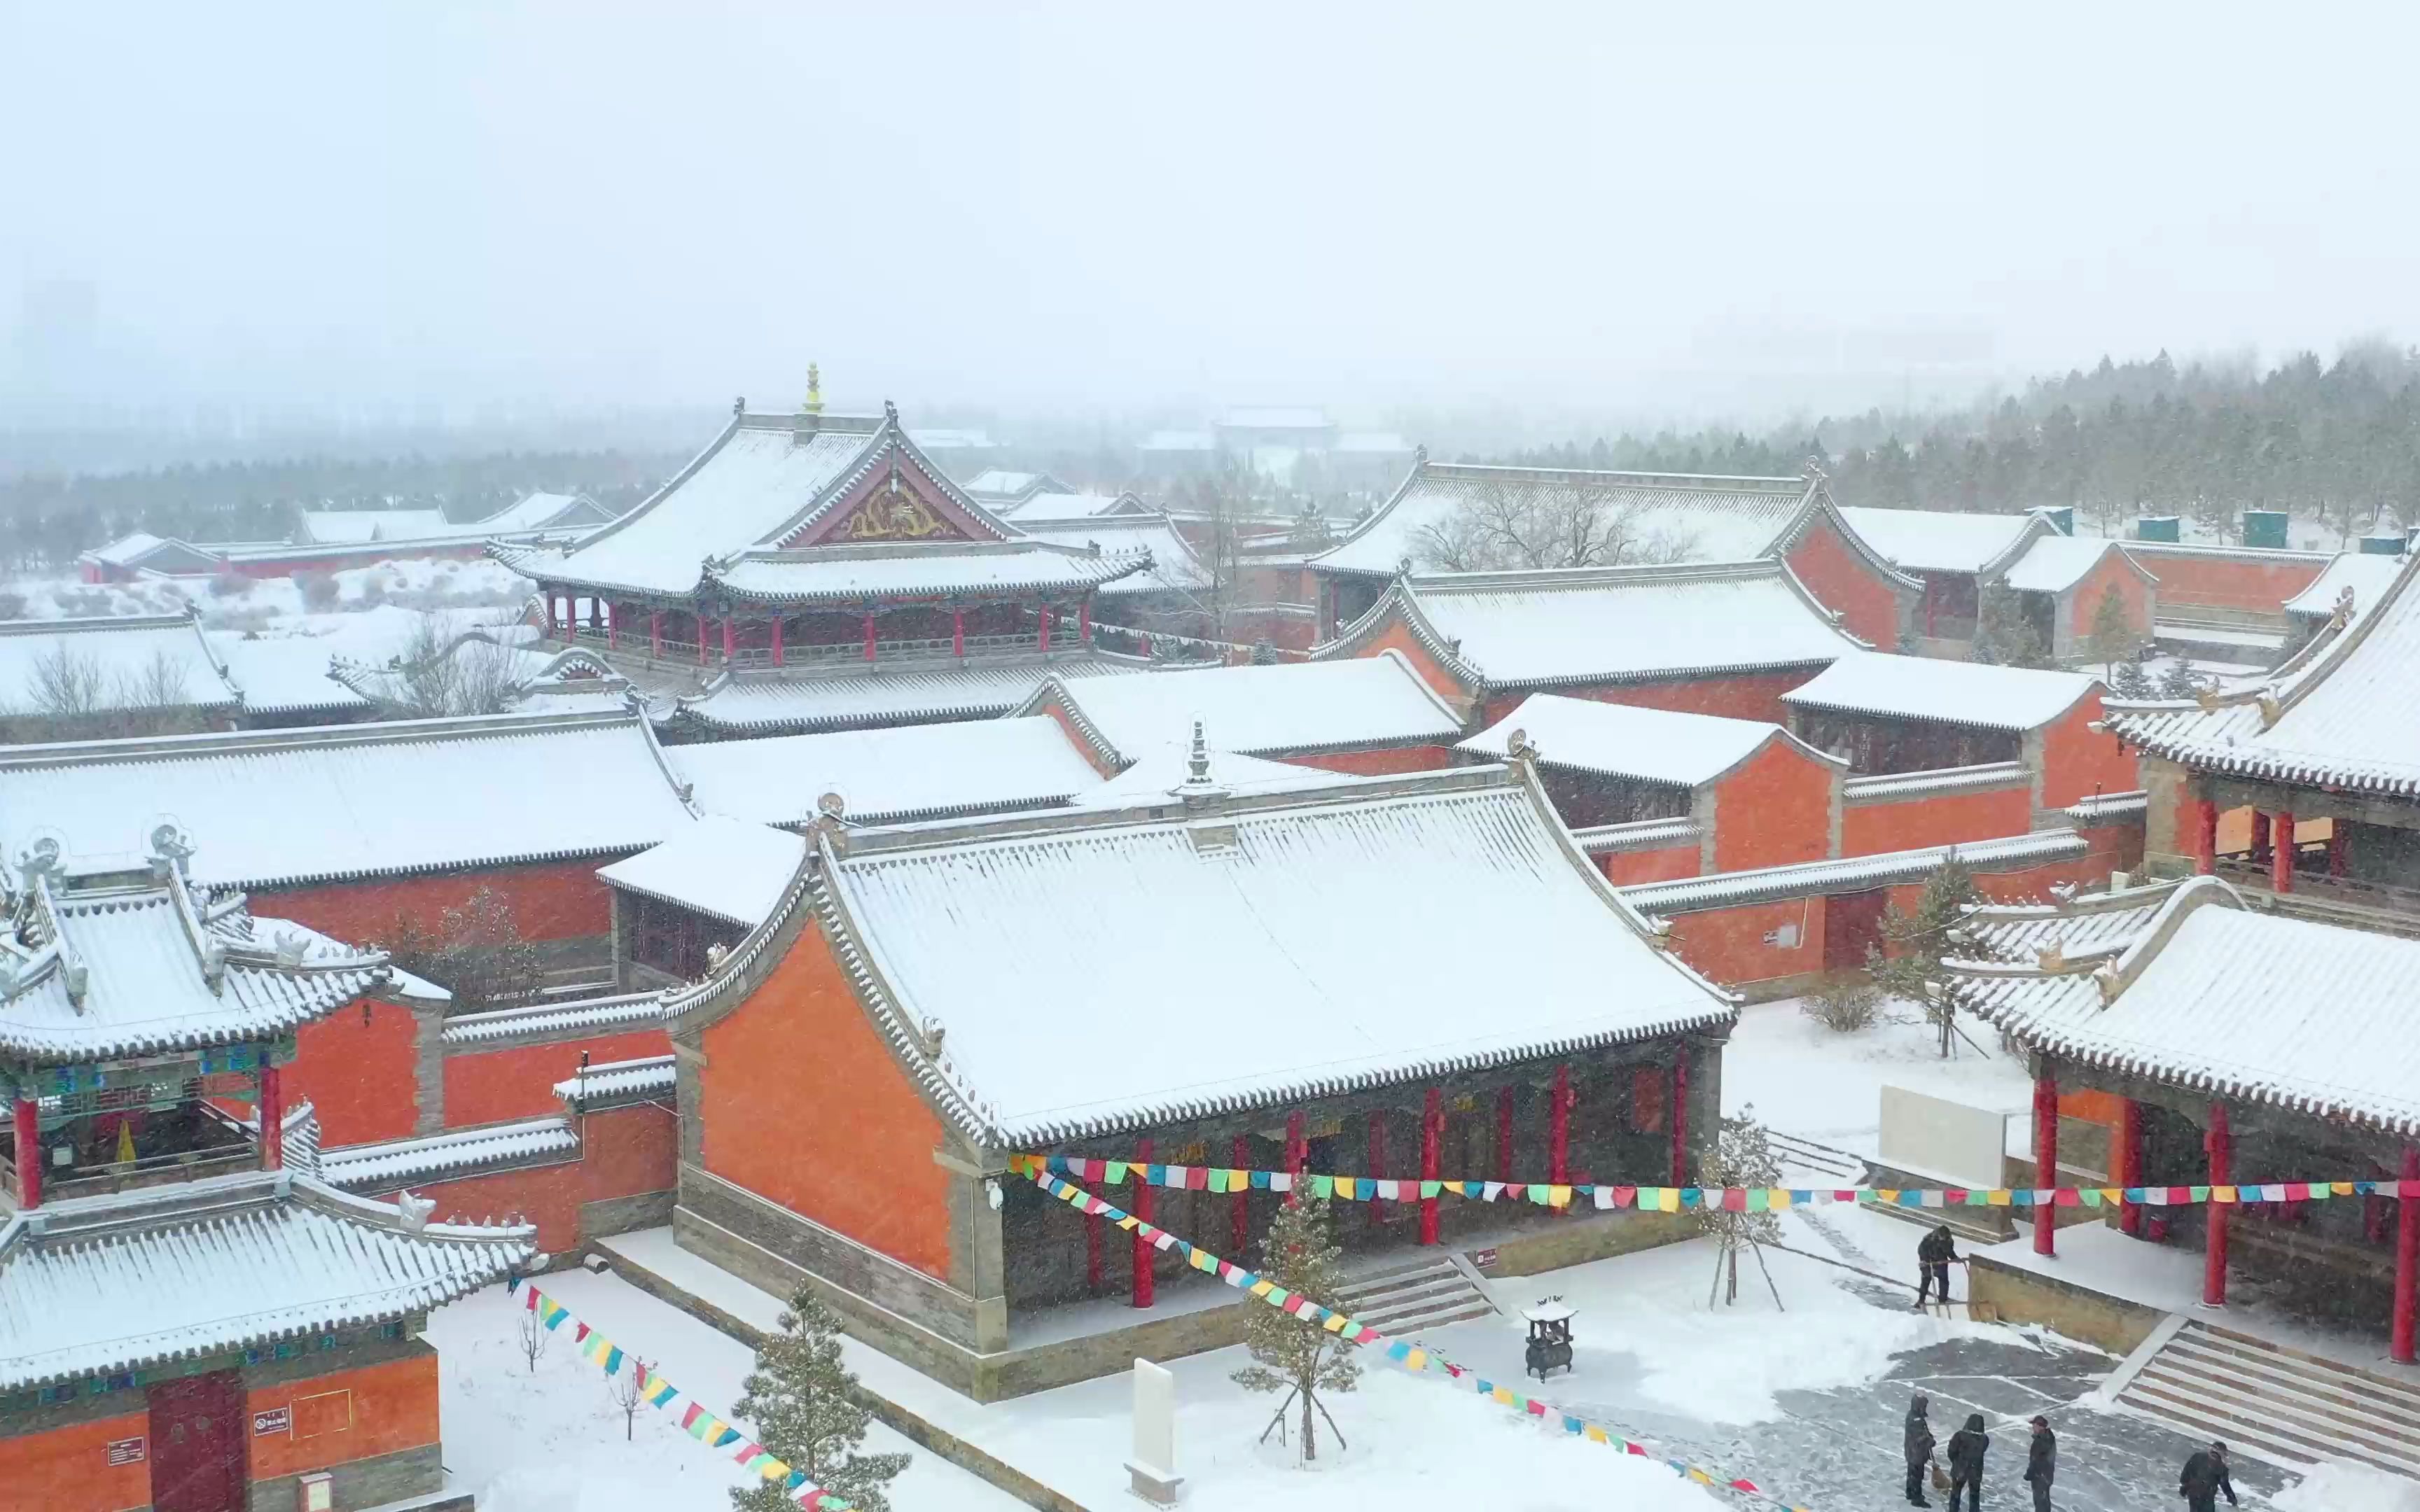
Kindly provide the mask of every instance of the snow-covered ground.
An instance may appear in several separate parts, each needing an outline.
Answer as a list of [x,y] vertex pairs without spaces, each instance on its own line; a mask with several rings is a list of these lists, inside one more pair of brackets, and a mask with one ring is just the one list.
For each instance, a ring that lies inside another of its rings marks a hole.
[[314,606],[306,603],[302,584],[295,579],[148,579],[124,584],[89,585],[71,577],[0,579],[0,602],[23,599],[22,612],[5,617],[42,618],[182,612],[188,605],[198,605],[208,627],[230,631],[306,628],[384,604],[402,608],[494,611],[518,607],[529,594],[529,582],[496,562],[410,559],[334,573],[334,599]]
[[[1799,998],[1747,1006],[1722,1057],[1723,1110],[1734,1117],[1752,1104],[1758,1120],[1774,1130],[1868,1156],[1877,1153],[1881,1088],[1888,1084],[1995,1112],[2022,1114],[2030,1107],[2031,1085],[2020,1057],[2000,1048],[1996,1035],[1972,1022],[1961,1025],[1984,1052],[1960,1041],[1955,1057],[1942,1059],[1936,1029],[1922,1023],[1882,1023],[1862,1031],[1838,1033],[1801,1012]],[[1897,1017],[1917,1019],[1914,1006],[1898,1004]]]
[[[613,1381],[577,1352],[567,1326],[552,1336],[534,1373],[520,1354],[516,1331],[522,1300],[496,1286],[432,1313],[427,1336],[440,1350],[444,1456],[448,1489],[473,1489],[485,1512],[729,1512],[728,1490],[752,1483],[734,1459],[690,1439],[667,1412],[641,1407],[627,1440],[624,1414],[608,1395]],[[573,1272],[539,1278],[548,1293],[711,1410],[727,1417],[752,1360],[747,1348],[613,1276]],[[1023,1504],[876,1424],[863,1445],[868,1452],[912,1452],[911,1465],[892,1486],[893,1512],[1008,1512]]]

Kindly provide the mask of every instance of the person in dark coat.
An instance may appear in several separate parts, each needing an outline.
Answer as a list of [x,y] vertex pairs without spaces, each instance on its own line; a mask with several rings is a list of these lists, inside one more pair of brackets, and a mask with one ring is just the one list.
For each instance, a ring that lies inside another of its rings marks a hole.
[[1906,1499],[1911,1505],[1924,1507],[1931,1506],[1924,1492],[1936,1442],[1929,1425],[1929,1396],[1919,1393],[1914,1396],[1904,1424],[1904,1450],[1906,1469]]
[[2223,1489],[2231,1507],[2239,1504],[2228,1474],[2226,1447],[2223,1442],[2213,1441],[2207,1450],[2195,1452],[2186,1462],[2181,1472],[2180,1489],[2187,1501],[2191,1512],[2214,1512],[2217,1494]]
[[1921,1278],[1919,1296],[1915,1305],[1921,1311],[1934,1288],[1938,1289],[1940,1301],[1946,1304],[1950,1301],[1948,1265],[1962,1259],[1955,1250],[1953,1234],[1945,1224],[1930,1231],[1919,1243],[1917,1255]]
[[2045,1417],[2038,1414],[2031,1419],[2032,1436],[2029,1445],[2026,1468],[2023,1479],[2031,1486],[2035,1512],[2052,1512],[2050,1494],[2055,1474],[2056,1458],[2056,1440]]
[[1964,1492],[1963,1504],[1968,1512],[1980,1512],[1980,1487],[1986,1451],[1990,1443],[1981,1413],[1970,1414],[1964,1427],[1953,1435],[1948,1444],[1947,1457],[1951,1481],[1950,1512],[1958,1512]]

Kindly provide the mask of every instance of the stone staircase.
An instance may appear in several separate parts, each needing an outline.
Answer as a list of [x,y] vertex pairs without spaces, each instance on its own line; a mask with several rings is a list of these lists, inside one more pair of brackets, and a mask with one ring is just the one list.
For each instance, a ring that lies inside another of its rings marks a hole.
[[1776,1130],[1767,1129],[1769,1147],[1784,1165],[1836,1179],[1841,1186],[1862,1185],[1866,1178],[1866,1166],[1862,1158],[1847,1150],[1803,1138]]
[[2338,1363],[2196,1320],[2185,1320],[2138,1364],[2116,1393],[2118,1404],[2201,1440],[2217,1439],[2287,1465],[2304,1467],[2330,1458],[2351,1459],[2420,1481],[2420,1375],[2404,1380]]
[[1399,1336],[1415,1336],[1424,1330],[1491,1315],[1497,1309],[1471,1273],[1450,1257],[1440,1257],[1390,1265],[1351,1277],[1341,1290],[1339,1304],[1342,1311],[1384,1333]]

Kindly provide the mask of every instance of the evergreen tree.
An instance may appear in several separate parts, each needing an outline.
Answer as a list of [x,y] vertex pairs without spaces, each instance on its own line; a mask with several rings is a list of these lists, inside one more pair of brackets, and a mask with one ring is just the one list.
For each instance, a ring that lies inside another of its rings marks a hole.
[[2106,680],[2114,687],[2119,663],[2135,661],[2141,643],[2140,636],[2118,592],[2114,587],[2104,592],[2096,607],[2085,645],[2087,660],[2103,664]]
[[[1702,1186],[1757,1188],[1783,1185],[1783,1170],[1763,1125],[1755,1119],[1752,1104],[1736,1116],[1721,1118],[1716,1147],[1704,1154],[1699,1180]],[[1779,1216],[1767,1211],[1732,1211],[1718,1205],[1695,1209],[1696,1223],[1700,1232],[1716,1241],[1719,1255],[1717,1287],[1728,1274],[1728,1301],[1736,1301],[1738,1252],[1743,1247],[1781,1242]]]
[[1869,965],[1876,985],[1893,995],[1922,1005],[1927,1020],[1939,1026],[1941,1057],[1950,1056],[1959,1010],[1971,1007],[1971,991],[1962,980],[1948,978],[1940,965],[1945,958],[1975,959],[1985,955],[1984,947],[1960,933],[1965,908],[1981,901],[1971,870],[1952,848],[1927,882],[1911,912],[1892,906],[1882,920],[1883,947],[1869,948]]
[[2209,680],[2194,671],[2189,662],[2180,658],[2171,664],[2163,674],[2158,687],[2158,697],[2164,700],[2192,700],[2211,686]]
[[[1233,1381],[1254,1392],[1291,1391],[1300,1407],[1301,1458],[1315,1459],[1314,1415],[1325,1411],[1316,1398],[1321,1392],[1341,1393],[1355,1390],[1360,1368],[1353,1345],[1311,1321],[1264,1304],[1252,1306],[1247,1320],[1247,1346],[1254,1364],[1233,1374]],[[1333,1309],[1342,1286],[1340,1246],[1336,1243],[1327,1202],[1298,1195],[1280,1209],[1263,1241],[1260,1274],[1289,1291]]]
[[2048,668],[2052,663],[2043,638],[2026,615],[2020,595],[2001,583],[1982,584],[1976,632],[1970,652],[1971,661],[2024,668]]
[[[867,1512],[889,1512],[885,1488],[909,1462],[908,1455],[859,1453],[872,1415],[856,1396],[857,1378],[842,1363],[839,1318],[803,1286],[777,1319],[779,1333],[768,1336],[756,1351],[754,1369],[745,1379],[733,1414],[753,1426],[756,1441],[811,1481]],[[782,1482],[769,1481],[729,1493],[738,1512],[794,1512],[797,1503]]]
[[2111,677],[2110,689],[2117,698],[2127,700],[2149,700],[2155,696],[2154,687],[2139,660],[2131,657],[2118,663]]

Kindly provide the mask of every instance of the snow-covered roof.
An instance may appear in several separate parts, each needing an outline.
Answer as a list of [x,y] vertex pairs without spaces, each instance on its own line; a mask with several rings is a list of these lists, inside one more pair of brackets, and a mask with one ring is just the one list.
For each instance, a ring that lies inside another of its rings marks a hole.
[[968,663],[928,658],[876,663],[863,670],[737,673],[716,681],[703,694],[678,699],[674,717],[724,733],[826,731],[993,717],[1024,704],[1047,675],[1066,681],[1145,672],[1152,664],[1140,658],[1080,651]]
[[2377,605],[2405,563],[2404,557],[2358,552],[2338,553],[2310,585],[2284,604],[2285,613],[2306,619],[2323,619],[2334,613],[2343,594],[2351,592],[2353,616],[2358,617]]
[[460,529],[449,521],[442,509],[408,510],[303,511],[300,517],[300,527],[295,544],[346,545],[422,539],[458,533]]
[[349,1192],[370,1194],[392,1192],[409,1185],[441,1181],[501,1167],[554,1163],[580,1150],[579,1138],[563,1117],[551,1116],[320,1150],[320,1176],[328,1184]]
[[2201,702],[2109,702],[2107,723],[2128,745],[2199,770],[2403,795],[2420,795],[2420,684],[2412,673],[2420,661],[2420,589],[2414,589],[2416,556],[2408,559],[2370,609],[2343,628],[2326,629],[2265,679]]
[[[626,707],[629,681],[600,654],[582,645],[558,649],[528,634],[535,626],[477,626],[459,633],[423,662],[406,667],[397,656],[381,664],[332,656],[327,674],[336,686],[391,712],[409,715],[421,709],[451,681],[455,687],[491,689],[512,708],[535,699],[544,699],[543,707],[559,713],[579,706],[597,712],[616,712]],[[421,677],[422,671],[444,660],[455,664],[450,677]]]
[[770,914],[796,875],[806,852],[806,841],[794,832],[709,813],[674,839],[599,869],[597,875],[610,885],[752,929]]
[[229,678],[240,691],[242,709],[250,715],[287,715],[332,710],[368,708],[373,701],[331,677],[331,653],[327,640],[312,637],[265,637],[251,639],[225,633],[211,633],[210,643],[227,667]]
[[0,621],[0,714],[88,715],[154,707],[217,709],[237,706],[241,697],[193,615],[170,614]]
[[1331,548],[1311,559],[1322,570],[1393,576],[1406,560],[1417,569],[1435,567],[1434,532],[1446,529],[1460,512],[1499,503],[1557,513],[1594,504],[1609,523],[1627,515],[1630,537],[1663,560],[1699,563],[1749,561],[1771,554],[1790,537],[1815,497],[1818,485],[1803,478],[1742,477],[1562,470],[1436,462],[1423,458],[1387,502]]
[[2015,761],[1913,771],[1857,775],[1844,779],[1842,796],[1847,803],[1892,803],[1946,794],[2008,788],[2030,788],[2033,771],[2022,761]]
[[[1171,742],[1140,754],[1134,764],[1076,799],[1086,807],[1129,808],[1179,798],[1191,774],[1189,742]],[[1332,788],[1364,780],[1373,780],[1305,765],[1219,750],[1209,752],[1209,777],[1221,791],[1239,795],[1299,792],[1316,788]]]
[[1571,833],[1585,854],[1595,856],[1683,847],[1697,849],[1706,834],[1706,825],[1692,817],[1680,817],[1646,820],[1575,829]]
[[982,471],[964,485],[965,491],[980,500],[1020,503],[1039,493],[1072,494],[1079,491],[1046,472],[992,468]]
[[1106,516],[1152,514],[1150,507],[1132,492],[1105,493],[1067,490],[1042,490],[1026,497],[1008,511],[1009,517],[1019,529],[1024,528],[1027,517],[1062,520],[1088,518]]
[[2156,583],[2156,578],[2141,566],[2119,542],[2106,537],[2076,537],[2054,532],[2035,537],[2002,577],[2007,586],[2017,591],[2059,594],[2071,590],[2091,573],[2110,551],[2116,551],[2124,564],[2139,579]]
[[[982,1142],[1011,1149],[1531,1058],[1729,1024],[1735,1011],[1727,996],[1660,950],[1565,834],[1535,782],[1493,766],[1437,771],[1280,795],[1205,797],[1179,809],[1092,810],[1034,819],[851,834],[845,856],[825,849],[810,890],[832,945],[897,1051],[943,1113]],[[675,1038],[722,1011],[725,982],[714,980],[684,995]],[[1183,1054],[1170,1055],[1168,1036],[1135,1033],[1139,1003],[1156,1024],[1233,1029],[1184,1035]],[[743,946],[722,975],[744,982],[751,956]]]
[[1804,745],[1776,724],[1622,705],[1554,694],[1532,694],[1503,718],[1458,745],[1457,749],[1497,758],[1509,757],[1510,735],[1522,732],[1542,764],[1628,779],[1696,787],[1717,779],[1776,739],[1794,746],[1811,761],[1840,766],[1839,760]]
[[2061,828],[2000,839],[1719,873],[1706,876],[1631,885],[1621,889],[1623,900],[1644,914],[1683,913],[1868,888],[1918,880],[1931,873],[1951,852],[1978,872],[2019,870],[2086,855],[2090,847],[2075,830]]
[[2041,728],[2100,691],[2100,682],[2085,674],[1862,651],[1839,658],[1807,683],[1783,695],[1783,702],[1797,710],[1824,710],[2021,732]]
[[492,534],[599,526],[614,518],[611,511],[585,494],[534,492],[476,522],[478,528]]
[[291,932],[273,919],[253,919],[240,896],[215,897],[177,877],[145,886],[74,888],[46,869],[55,858],[39,852],[0,921],[0,1055],[39,1063],[78,1064],[274,1039],[351,1002],[387,981],[386,954],[337,945],[312,932]]
[[1992,573],[2016,561],[2033,540],[2057,532],[2045,517],[2031,514],[2007,515],[1870,507],[1842,507],[1840,514],[1877,552],[1903,570],[1915,572]]
[[137,531],[101,547],[80,552],[81,558],[120,566],[128,565],[155,548],[168,543],[163,538],[152,533]]
[[[544,582],[664,595],[690,594],[700,589],[711,567],[736,563],[724,582],[735,592],[781,593],[780,583],[798,581],[809,592],[842,592],[847,581],[870,582],[863,565],[831,574],[776,576],[805,553],[781,551],[785,545],[812,534],[852,492],[886,475],[923,497],[939,500],[973,534],[953,546],[1010,541],[1015,532],[922,456],[891,412],[882,417],[799,416],[739,413],[702,454],[648,500],[568,549],[517,553],[505,558],[515,570]],[[777,554],[773,563],[745,560],[759,552]]]
[[1351,656],[1399,617],[1428,652],[1470,683],[1498,689],[1708,676],[1762,670],[1822,667],[1863,648],[1778,561],[1688,566],[1649,566],[1439,575],[1397,580],[1363,618],[1311,653],[1315,658]]
[[574,1077],[553,1083],[553,1093],[574,1111],[642,1102],[670,1100],[676,1090],[675,1057],[668,1055],[588,1065]]
[[1122,766],[1147,749],[1186,742],[1197,719],[1205,726],[1213,749],[1264,755],[1452,742],[1462,732],[1461,718],[1419,677],[1400,653],[1389,651],[1374,656],[1267,665],[1167,670],[1132,677],[1095,679],[1073,685],[1052,679],[1019,712],[1060,709],[1109,764]]
[[1124,554],[1140,548],[1150,552],[1149,568],[1102,584],[1097,592],[1104,600],[1128,594],[1174,592],[1200,593],[1212,586],[1212,573],[1165,514],[1151,513],[1101,517],[1074,520],[1027,517],[1021,512],[1013,523],[1031,538],[1066,549],[1083,550],[1096,547],[1105,554]]
[[150,829],[166,818],[185,827],[197,846],[192,873],[207,885],[256,887],[590,856],[646,847],[675,835],[693,820],[644,719],[626,714],[518,715],[36,746],[0,749],[0,853],[13,856],[45,836],[60,839],[72,875],[145,868]]
[[535,1257],[535,1231],[530,1226],[415,1224],[396,1206],[351,1196],[299,1173],[254,1171],[111,1196],[70,1200],[18,1213],[0,1227],[0,1390],[11,1391],[182,1361],[204,1361],[243,1350],[389,1321],[432,1309],[504,1276]]
[[568,1003],[543,1003],[447,1016],[441,1033],[444,1045],[494,1045],[515,1041],[529,1041],[589,1037],[613,1030],[648,1027],[660,1024],[664,1015],[661,995],[654,991],[582,999]]
[[1099,787],[1102,779],[1056,722],[1047,717],[1014,717],[700,743],[670,748],[665,754],[674,770],[692,785],[695,802],[704,810],[763,825],[799,825],[813,821],[822,795],[838,794],[852,823],[881,823],[1063,805]]
[[1094,552],[1021,540],[1008,542],[818,547],[794,551],[755,550],[706,571],[712,582],[737,599],[768,602],[852,605],[874,599],[1081,594],[1150,568],[1151,558],[1147,548]]
[[1982,949],[1980,959],[2009,962],[2034,962],[2042,950],[2055,948],[2070,959],[2090,952],[2111,953],[2139,936],[2183,882],[2166,881],[2075,896],[2056,904],[1971,904],[1962,915],[1960,930]]
[[2409,1136],[2420,1132],[2420,1037],[2410,1032],[2410,1003],[2420,995],[2420,941],[2244,909],[2232,889],[2197,878],[2202,885],[2179,887],[2121,953],[2085,971],[1978,966],[1964,973],[1982,997],[1977,1011],[2020,1041],[2055,1057]]

